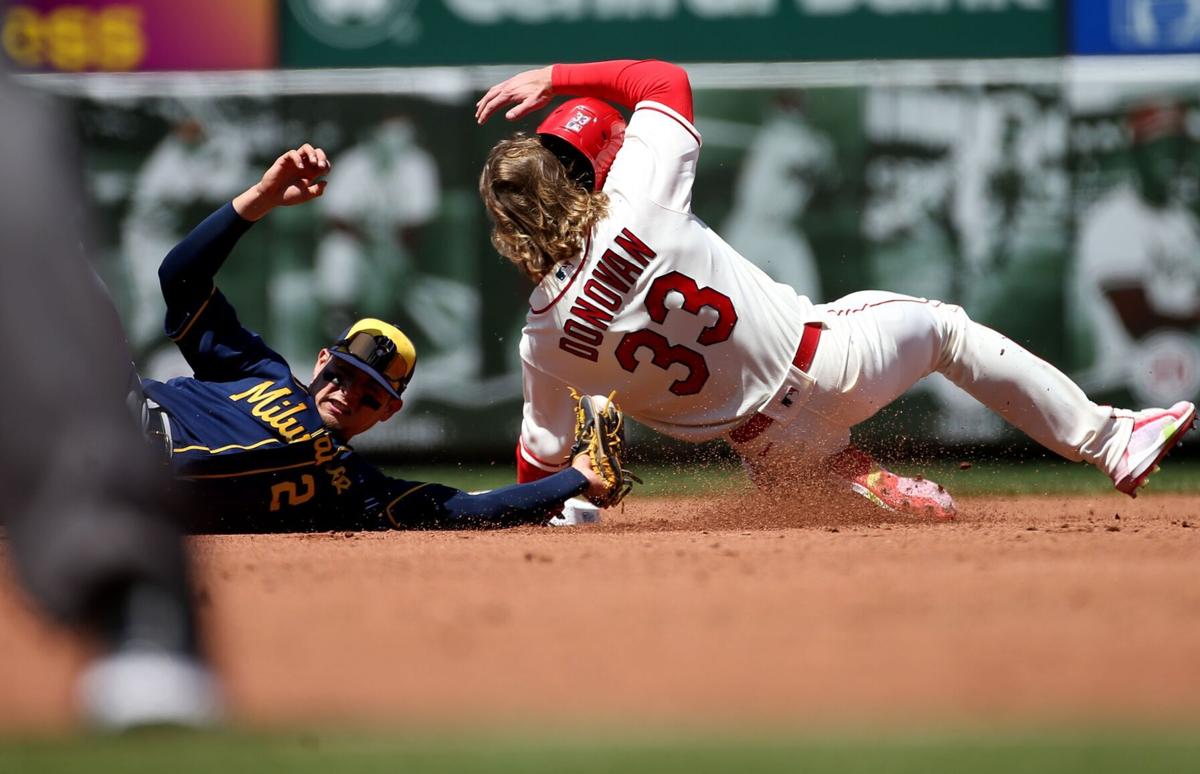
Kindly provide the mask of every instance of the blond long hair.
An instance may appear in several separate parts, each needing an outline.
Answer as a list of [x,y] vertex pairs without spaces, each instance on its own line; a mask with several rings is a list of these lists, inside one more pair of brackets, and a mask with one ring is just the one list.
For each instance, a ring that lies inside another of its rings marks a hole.
[[480,178],[479,191],[493,224],[491,242],[496,249],[537,283],[559,263],[578,256],[583,249],[585,240],[596,223],[607,214],[608,198],[604,193],[588,191],[571,180],[559,159],[536,138],[521,133],[498,143],[490,153]]

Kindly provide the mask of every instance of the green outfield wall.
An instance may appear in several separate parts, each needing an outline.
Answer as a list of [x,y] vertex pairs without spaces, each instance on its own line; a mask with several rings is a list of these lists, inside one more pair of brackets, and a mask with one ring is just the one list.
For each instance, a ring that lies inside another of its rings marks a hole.
[[[984,82],[928,78],[915,66],[872,84],[871,71],[826,78],[801,65],[767,72],[769,86],[713,87],[746,77],[743,70],[696,65],[696,123],[705,141],[694,197],[695,212],[766,272],[816,299],[830,300],[859,289],[880,288],[952,302],[1068,371],[1098,400],[1120,404],[1159,404],[1200,394],[1200,83],[1164,77],[1135,82],[1026,67],[1020,81],[1007,81],[1003,70],[986,70]],[[351,87],[309,73],[259,90],[232,82],[178,82],[144,91],[72,96],[86,144],[91,196],[96,208],[103,270],[117,296],[146,373],[161,378],[184,368],[161,333],[156,268],[166,250],[204,216],[251,182],[280,149],[308,140],[324,145],[335,161],[327,196],[306,207],[276,212],[248,234],[219,279],[244,319],[305,373],[315,352],[356,315],[394,318],[413,335],[422,360],[403,418],[364,438],[366,449],[508,452],[521,416],[518,341],[530,286],[489,247],[486,219],[475,190],[479,166],[489,147],[512,126],[475,127],[472,110],[478,88],[461,80],[433,95],[422,93],[439,71],[361,72]],[[930,379],[869,426],[866,434],[947,443],[1008,443],[1014,436],[1004,423],[941,379]],[[388,83],[427,84],[389,93]]]
[[445,0],[441,2],[331,3],[318,0],[285,0],[281,6],[281,64],[286,67],[341,67],[515,63],[534,61],[577,61],[634,56],[631,52],[654,52],[655,57],[678,61],[770,61],[883,58],[1052,56],[1062,51],[1060,0],[648,0],[636,3],[630,0]]
[[[506,455],[518,430],[521,388],[517,348],[529,287],[491,248],[476,188],[479,167],[492,143],[515,127],[474,125],[472,105],[482,91],[526,63],[651,56],[685,63],[696,91],[696,124],[705,139],[694,197],[695,212],[769,275],[820,301],[863,289],[884,289],[952,302],[1063,368],[1100,402],[1147,405],[1200,396],[1200,72],[1187,10],[1178,0],[616,0],[396,0],[263,0],[214,3],[205,15],[164,0],[20,0],[4,11],[3,50],[18,68],[49,71],[26,80],[70,100],[83,136],[101,269],[117,299],[145,374],[161,378],[187,370],[162,333],[156,265],[189,228],[252,181],[280,150],[309,140],[326,148],[336,162],[327,193],[318,203],[275,213],[249,233],[219,279],[243,318],[306,374],[314,353],[357,315],[389,316],[410,332],[422,355],[403,418],[372,431],[360,446],[401,452]],[[1017,437],[1000,419],[936,376],[863,428],[866,438],[937,444],[1008,444]],[[1121,53],[1123,57],[1063,58],[1066,49]],[[1127,56],[1168,50],[1176,57]]]

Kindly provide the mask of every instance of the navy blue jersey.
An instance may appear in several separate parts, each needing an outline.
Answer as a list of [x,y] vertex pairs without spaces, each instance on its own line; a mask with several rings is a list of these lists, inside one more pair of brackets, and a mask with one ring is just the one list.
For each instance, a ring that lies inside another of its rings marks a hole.
[[172,437],[172,467],[177,486],[198,509],[195,531],[238,532],[489,526],[545,522],[565,499],[586,489],[586,479],[576,471],[551,484],[520,485],[474,496],[443,485],[399,480],[384,475],[326,429],[306,385],[296,378],[283,358],[239,322],[235,311],[211,280],[238,239],[250,226],[227,204],[203,222],[168,255],[159,272],[167,305],[167,331],[192,367],[195,376],[176,378],[164,383],[145,379],[145,393],[167,411]]

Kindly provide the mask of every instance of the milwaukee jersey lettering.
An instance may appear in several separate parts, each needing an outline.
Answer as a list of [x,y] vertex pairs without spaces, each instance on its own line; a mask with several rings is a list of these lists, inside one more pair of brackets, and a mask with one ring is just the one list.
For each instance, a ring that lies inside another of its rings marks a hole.
[[439,514],[440,503],[454,491],[442,486],[388,478],[325,430],[312,396],[294,376],[285,360],[252,332],[242,327],[224,296],[216,289],[202,307],[192,312],[168,307],[168,317],[184,321],[173,338],[197,375],[160,382],[144,380],[145,393],[166,410],[170,418],[174,485],[184,501],[198,505],[191,517],[194,528],[204,532],[345,529],[377,529],[382,527],[427,526]]

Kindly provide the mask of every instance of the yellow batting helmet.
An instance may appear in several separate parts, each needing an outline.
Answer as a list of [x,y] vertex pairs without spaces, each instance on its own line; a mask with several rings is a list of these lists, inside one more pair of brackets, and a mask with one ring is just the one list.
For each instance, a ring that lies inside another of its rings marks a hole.
[[361,369],[386,388],[393,397],[399,398],[412,377],[416,363],[416,350],[410,339],[397,326],[372,318],[364,318],[353,324],[329,350],[332,355]]

